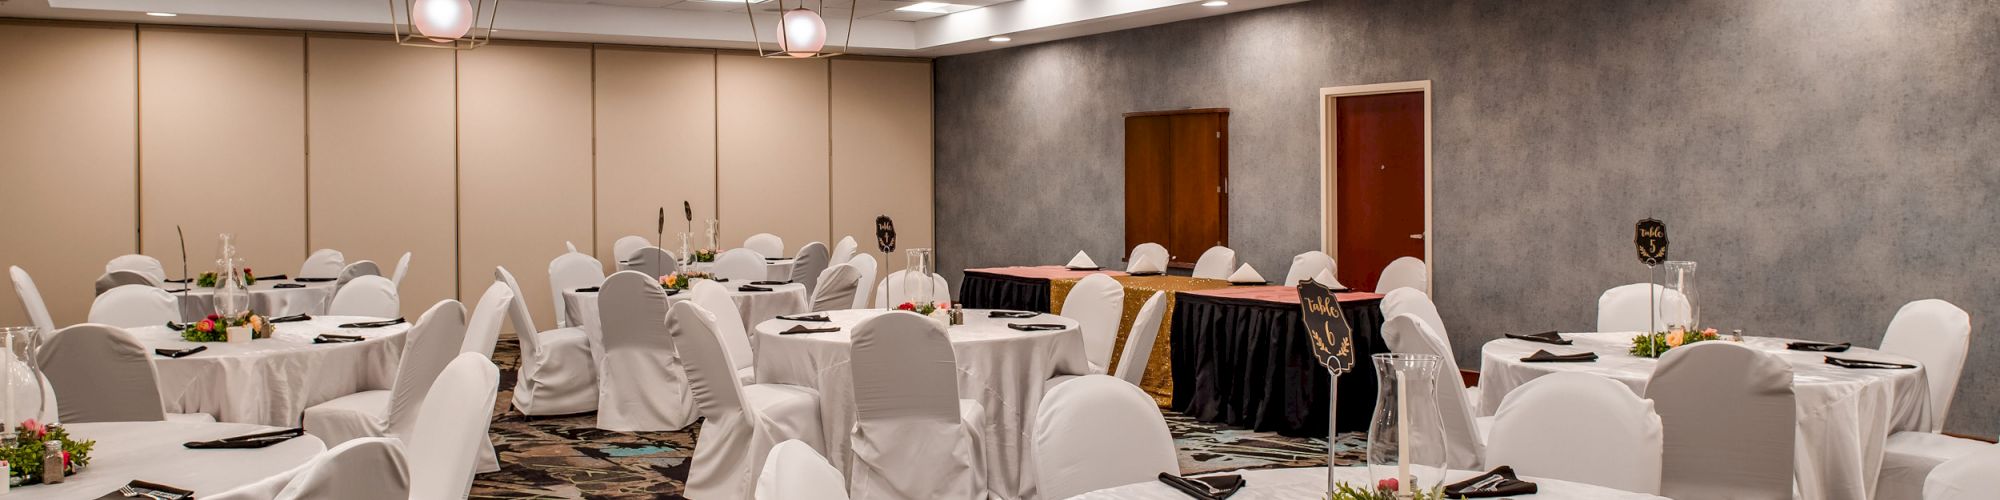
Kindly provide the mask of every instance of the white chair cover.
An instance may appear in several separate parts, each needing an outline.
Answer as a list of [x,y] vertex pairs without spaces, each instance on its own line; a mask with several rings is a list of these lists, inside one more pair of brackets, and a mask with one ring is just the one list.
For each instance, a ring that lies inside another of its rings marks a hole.
[[855,256],[858,250],[858,245],[852,236],[845,236],[836,243],[827,261],[833,264],[847,263]]
[[734,367],[741,363],[726,345],[730,333],[718,329],[715,322],[730,315],[705,310],[700,304],[685,301],[674,304],[668,314],[668,327],[684,361],[690,389],[703,420],[686,482],[685,496],[689,498],[749,499],[766,455],[776,443],[797,439],[813,449],[824,449],[818,393],[810,388],[779,384],[742,385]]
[[1638,397],[1628,386],[1605,377],[1577,372],[1557,372],[1526,382],[1507,395],[1499,407],[1487,437],[1484,464],[1507,464],[1523,475],[1594,484],[1627,491],[1651,494],[1660,493],[1663,425],[1651,402]]
[[537,333],[532,317],[517,281],[504,267],[496,267],[495,278],[508,285],[515,297],[509,315],[520,349],[520,362],[511,404],[524,414],[533,416],[574,414],[595,410],[597,401],[596,369],[588,337],[581,327],[561,328]]
[[[467,331],[460,352],[477,353],[490,359],[496,345],[501,328],[511,310],[511,302],[515,299],[511,289],[504,283],[496,281],[484,293],[473,311],[470,319],[467,324]],[[480,452],[477,471],[482,473],[500,470],[496,454],[490,440]]]
[[1140,386],[1154,349],[1158,333],[1164,320],[1166,292],[1155,292],[1144,303],[1137,313],[1116,367],[1113,376],[1130,383],[1136,387]]
[[336,445],[301,467],[276,497],[281,500],[332,499],[377,499],[410,498],[409,464],[405,457],[402,442],[392,438],[361,438]]
[[1164,267],[1169,263],[1169,252],[1160,244],[1149,242],[1136,245],[1127,257],[1128,272],[1134,271],[1132,267],[1146,258],[1150,258],[1159,263]]
[[105,267],[106,274],[118,271],[132,271],[138,273],[146,278],[151,285],[158,286],[165,282],[167,276],[161,262],[150,256],[135,254],[130,254],[117,257],[108,262]]
[[678,271],[679,263],[672,253],[660,248],[651,246],[644,246],[625,256],[617,267],[621,271],[636,271],[656,277],[669,275]]
[[1882,446],[1884,454],[1876,483],[1875,500],[1915,500],[1922,498],[1927,479],[1942,464],[1994,447],[1993,443],[1929,432],[1904,431],[1891,434]]
[[1437,375],[1437,390],[1433,392],[1447,439],[1447,463],[1450,468],[1464,470],[1479,469],[1484,455],[1484,438],[1480,433],[1475,409],[1459,375],[1459,369],[1448,343],[1417,315],[1405,313],[1390,317],[1382,326],[1382,335],[1391,352],[1409,354],[1424,354],[1440,356],[1442,364]]
[[1673,349],[1661,358],[1646,388],[1646,398],[1653,400],[1664,425],[1662,493],[1667,497],[1693,499],[1792,499],[1796,425],[1796,409],[1791,366],[1781,359],[1732,342],[1702,342]]
[[330,315],[343,316],[358,316],[382,318],[395,318],[401,315],[399,294],[393,281],[378,275],[370,275],[357,278],[338,289],[326,312]]
[[907,291],[912,285],[922,282],[910,279],[915,275],[905,270],[893,272],[876,284],[874,294],[874,307],[880,309],[888,308],[891,302],[898,304],[910,302],[927,301],[935,303],[949,303],[951,299],[948,281],[941,275],[931,273],[928,294],[921,291]]
[[344,266],[339,275],[336,282],[336,290],[355,279],[362,276],[381,276],[386,277],[382,272],[378,264],[371,260],[361,260]]
[[812,292],[812,310],[816,312],[850,309],[854,306],[854,297],[859,288],[860,272],[856,267],[850,264],[840,264],[829,267],[816,278],[817,283]]
[[1308,251],[1295,256],[1288,271],[1283,285],[1294,286],[1302,281],[1311,279],[1322,271],[1334,272],[1336,268],[1334,258],[1321,251]]
[[1406,287],[1429,293],[1429,283],[1426,266],[1421,259],[1406,256],[1397,258],[1385,266],[1378,280],[1375,288],[1378,293],[1383,293]]
[[558,256],[550,262],[548,270],[557,328],[581,326],[582,320],[568,317],[568,309],[564,297],[564,292],[579,288],[599,286],[605,278],[604,269],[601,263],[587,254],[572,252]]
[[1192,277],[1196,278],[1217,279],[1226,279],[1236,267],[1236,251],[1223,246],[1214,246],[1204,252],[1197,261],[1192,271]]
[[771,449],[761,469],[755,492],[755,500],[795,500],[800,499],[847,500],[846,481],[839,470],[833,467],[827,460],[805,442],[793,439],[780,443]]
[[467,318],[463,304],[447,299],[436,304],[424,313],[405,336],[405,349],[397,367],[396,377],[388,390],[365,391],[341,397],[306,408],[302,418],[304,430],[327,443],[336,444],[360,437],[410,437],[415,428],[418,410],[439,374],[459,353],[464,344]]
[[99,278],[95,283],[96,293],[100,295],[120,286],[137,285],[153,287],[158,287],[158,284],[139,272],[127,270],[109,272]]
[[1067,498],[1087,492],[1121,485],[1151,481],[1161,472],[1180,475],[1178,451],[1173,438],[1154,400],[1137,387],[1106,375],[1086,375],[1057,386],[1043,396],[1035,422],[1032,436],[1040,495],[1044,498]]
[[470,490],[477,450],[486,443],[499,377],[497,367],[487,359],[475,353],[461,353],[444,368],[422,402],[412,434],[403,438],[408,458],[412,499],[466,498]]
[[804,284],[808,290],[816,290],[818,276],[830,266],[829,251],[824,243],[815,241],[804,245],[795,257],[789,280],[796,283]]
[[786,257],[784,241],[779,237],[769,233],[758,233],[747,238],[742,247],[757,252],[761,257],[774,258]]
[[848,263],[854,266],[859,273],[857,281],[857,288],[854,295],[854,302],[850,308],[857,309],[867,308],[871,303],[871,293],[880,267],[876,257],[870,254],[862,253],[851,258]]
[[1085,356],[1092,373],[1101,374],[1106,372],[1122,315],[1124,290],[1121,283],[1104,274],[1099,273],[1087,276],[1074,285],[1057,314],[1078,321],[1083,335]]
[[36,327],[40,336],[45,340],[55,332],[55,325],[43,299],[30,275],[24,270],[17,266],[9,266],[9,272],[14,288],[32,326]]
[[939,323],[913,313],[898,311],[866,319],[853,328],[850,360],[856,419],[851,434],[851,493],[858,498],[959,499],[978,498],[986,494],[979,439],[985,423],[976,420],[980,412],[961,411],[967,407],[979,407],[976,401],[958,399],[958,372],[949,339]]
[[1924,368],[1931,394],[1930,400],[1933,410],[1933,432],[1941,430],[1953,400],[1967,354],[1971,327],[1967,312],[1946,301],[1935,299],[1912,301],[1899,309],[1887,328],[1880,346],[1881,351],[1918,360]]
[[599,369],[599,397],[596,428],[622,432],[649,432],[679,430],[694,422],[694,406],[682,364],[667,326],[668,300],[657,279],[635,271],[621,271],[606,279],[598,296],[603,355]]
[[1430,299],[1426,292],[1412,288],[1401,288],[1386,293],[1379,306],[1385,319],[1403,314],[1414,314],[1449,344],[1449,334],[1434,303]]
[[565,240],[565,244],[566,249],[566,253],[578,253],[579,251],[572,241]]
[[166,420],[150,350],[122,329],[111,325],[84,323],[59,330],[40,350],[37,359],[59,402],[57,409],[60,421],[66,423],[158,421]]
[[88,318],[88,323],[99,323],[124,328],[133,328],[163,325],[167,322],[181,320],[178,300],[163,289],[146,285],[122,285],[96,297],[92,304]]
[[407,274],[412,256],[412,252],[405,252],[398,260],[391,278],[399,287],[403,281]]
[[721,337],[723,345],[729,350],[734,363],[733,367],[744,380],[754,380],[754,353],[747,327],[743,324],[740,312],[729,292],[729,287],[710,280],[696,280],[689,290],[692,294],[691,301],[700,306],[707,312],[717,316],[714,320],[715,329]]
[[719,278],[743,282],[764,280],[768,278],[764,257],[757,251],[745,248],[727,250],[717,256],[710,270],[711,274]]
[[634,253],[643,248],[655,246],[652,241],[643,236],[633,235],[628,235],[620,238],[615,241],[613,247],[613,260],[617,262],[623,262],[633,257]]
[[[1677,321],[1685,323],[1690,314],[1687,299],[1677,291],[1660,286],[1643,283],[1636,283],[1612,288],[1604,292],[1599,298],[1596,330],[1606,332],[1642,332],[1650,329],[1654,331],[1665,331],[1668,324]],[[1658,297],[1659,303],[1656,308],[1649,305],[1649,285],[1653,290],[1650,295]],[[1654,308],[1654,324],[1649,326],[1647,316],[1649,308]]]
[[1989,445],[1986,449],[1951,461],[1937,467],[1924,484],[1922,499],[1927,500],[1991,500],[2000,489],[2000,461],[2000,446]]
[[345,265],[344,255],[339,251],[331,249],[321,249],[312,253],[302,264],[297,277],[314,278],[338,278]]

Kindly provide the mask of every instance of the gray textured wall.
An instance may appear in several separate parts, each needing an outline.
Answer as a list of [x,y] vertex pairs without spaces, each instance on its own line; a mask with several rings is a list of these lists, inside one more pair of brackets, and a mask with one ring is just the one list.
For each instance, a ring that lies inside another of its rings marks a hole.
[[1910,300],[1942,297],[1972,312],[1976,338],[1947,430],[1991,436],[2000,429],[2000,343],[1990,340],[2000,306],[2000,249],[1993,244],[2000,191],[2000,3],[1981,1],[1345,1],[1327,0],[944,59],[935,64],[938,245],[942,269],[1062,261],[1079,248],[1112,263],[1122,247],[1122,112],[1192,107],[1232,108],[1230,240],[1241,256],[1267,274],[1282,273],[1291,255],[1318,246],[1317,88],[1426,78],[1434,82],[1435,293],[1462,363],[1475,367],[1479,345],[1506,332],[1590,328],[1601,290],[1646,278],[1629,247],[1632,221],[1650,215],[1668,221],[1677,259],[1698,260],[1705,324],[1758,334],[1875,344],[1896,308]]

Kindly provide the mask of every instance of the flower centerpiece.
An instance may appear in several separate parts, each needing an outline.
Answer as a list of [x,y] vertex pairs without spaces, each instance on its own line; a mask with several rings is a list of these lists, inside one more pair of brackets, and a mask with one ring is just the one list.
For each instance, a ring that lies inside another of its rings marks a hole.
[[211,314],[202,320],[188,325],[181,331],[183,340],[194,342],[220,342],[228,340],[227,329],[233,327],[246,327],[250,329],[253,339],[269,338],[275,330],[275,325],[262,316],[252,311],[238,316],[226,318],[217,314]]
[[1633,338],[1633,344],[1629,352],[1634,356],[1646,358],[1657,358],[1671,349],[1698,342],[1717,340],[1721,338],[1713,327],[1693,332],[1684,330],[1677,327],[1667,332],[1659,332],[1638,335]]
[[718,251],[714,248],[704,248],[693,251],[693,256],[694,262],[703,263],[714,262],[718,253]]
[[16,428],[17,441],[11,446],[0,447],[0,458],[8,462],[8,480],[14,485],[36,484],[42,481],[45,443],[52,441],[60,443],[65,476],[81,472],[89,463],[91,450],[96,442],[73,440],[60,425],[43,425],[31,418],[20,423]]
[[897,310],[913,312],[922,315],[946,325],[962,324],[962,319],[954,317],[954,309],[949,302],[938,302],[924,301],[922,302],[905,302],[897,306]]
[[685,290],[691,287],[693,281],[698,279],[715,280],[715,276],[709,273],[701,272],[686,271],[673,273],[659,278],[660,285],[663,289],[676,291]]
[[1327,494],[1325,500],[1443,500],[1448,498],[1442,487],[1427,491],[1422,489],[1417,489],[1408,497],[1399,497],[1397,492],[1399,484],[1395,478],[1385,478],[1380,481],[1373,490],[1353,485],[1344,481],[1334,484],[1335,489]]
[[[219,274],[213,271],[200,273],[195,281],[196,287],[212,288],[217,286],[220,282]],[[242,269],[240,282],[245,286],[252,286],[256,281],[251,269],[246,267]]]

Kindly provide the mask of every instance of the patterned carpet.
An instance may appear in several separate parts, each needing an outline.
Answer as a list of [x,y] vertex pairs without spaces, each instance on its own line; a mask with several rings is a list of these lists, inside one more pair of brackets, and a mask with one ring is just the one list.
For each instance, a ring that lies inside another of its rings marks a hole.
[[[470,497],[490,499],[679,499],[699,424],[685,431],[632,433],[602,431],[594,428],[594,414],[531,418],[507,410],[518,362],[518,347],[512,339],[502,339],[493,357],[501,369],[501,388],[490,433],[500,455],[501,471],[478,475]],[[1189,474],[1255,468],[1324,466],[1325,440],[1301,439],[1206,424],[1169,412],[1164,415],[1176,440],[1183,472]],[[1341,465],[1359,462],[1365,452],[1365,434],[1343,434],[1338,444]]]

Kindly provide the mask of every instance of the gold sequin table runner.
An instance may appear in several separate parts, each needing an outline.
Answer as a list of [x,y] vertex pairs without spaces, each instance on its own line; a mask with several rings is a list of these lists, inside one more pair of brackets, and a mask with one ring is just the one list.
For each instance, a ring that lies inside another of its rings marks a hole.
[[[1139,310],[1155,292],[1166,292],[1164,317],[1143,377],[1141,387],[1163,407],[1171,405],[1173,386],[1170,346],[1170,335],[1174,313],[1176,292],[1220,289],[1230,287],[1229,281],[1168,275],[1164,276],[1112,276],[1123,285],[1125,293],[1120,323],[1107,372],[1115,372],[1132,325]],[[1080,278],[1050,279],[1050,312],[1060,315],[1063,302]]]

